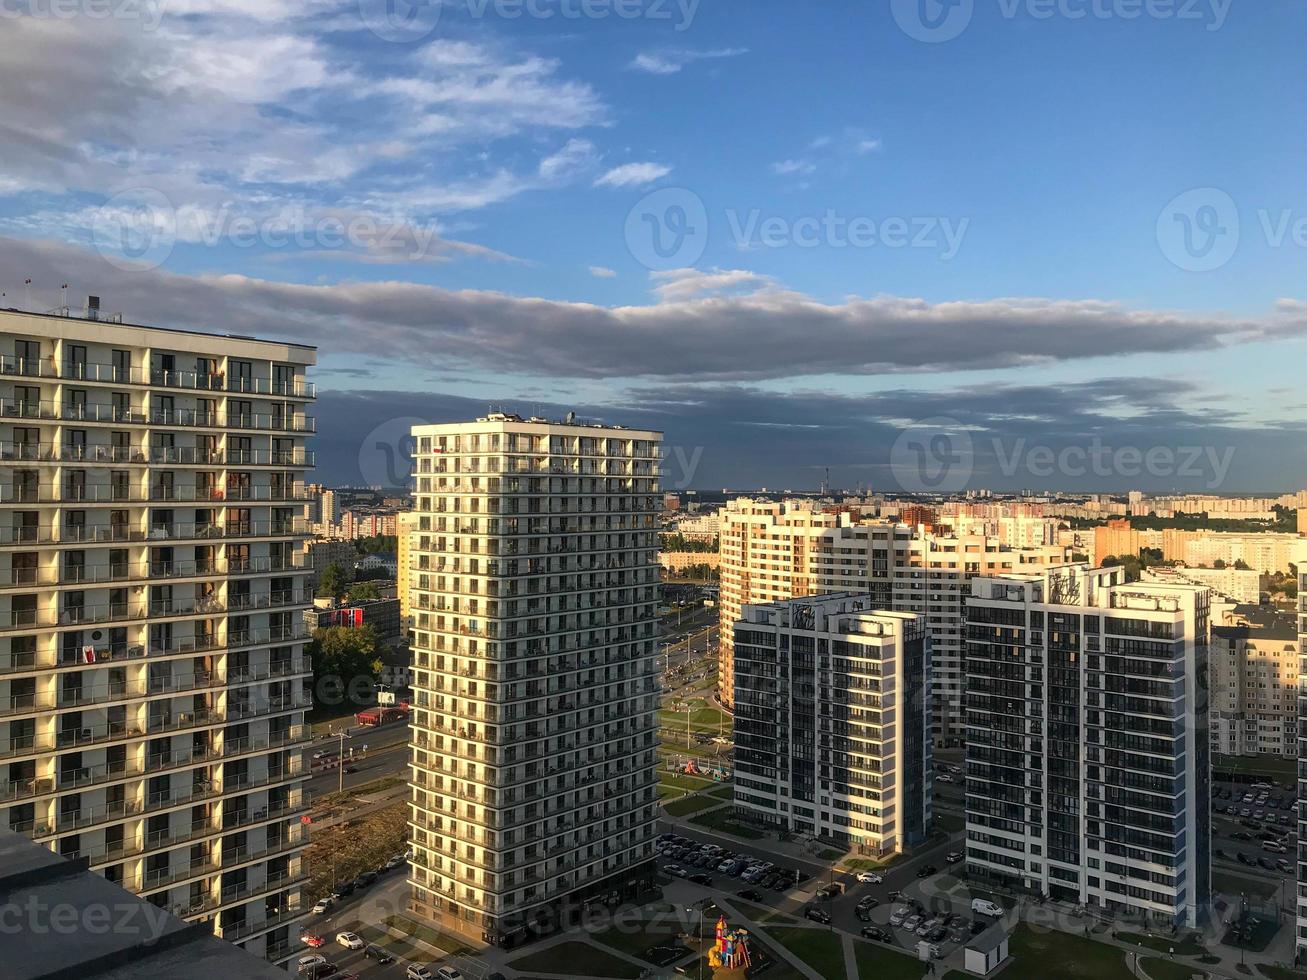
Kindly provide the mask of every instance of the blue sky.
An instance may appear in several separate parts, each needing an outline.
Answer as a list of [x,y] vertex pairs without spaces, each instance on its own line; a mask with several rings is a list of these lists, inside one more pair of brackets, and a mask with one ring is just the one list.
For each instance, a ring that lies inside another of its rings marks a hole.
[[319,344],[324,408],[338,423],[322,474],[331,481],[363,478],[349,446],[367,446],[372,428],[408,414],[436,420],[479,404],[574,406],[601,418],[662,425],[676,444],[705,450],[696,486],[813,486],[830,466],[834,482],[894,488],[893,447],[905,432],[959,431],[976,445],[1084,446],[1098,434],[1119,445],[1232,447],[1237,459],[1216,489],[1182,473],[1001,474],[977,459],[975,481],[998,487],[1284,490],[1307,484],[1302,383],[1307,207],[1301,45],[1307,10],[1289,0],[1234,5],[1226,0],[891,0],[885,4],[631,0],[454,0],[411,7],[399,0],[118,0],[117,16],[48,17],[42,5],[0,22],[9,49],[0,70],[0,287],[16,305],[54,305],[63,280],[141,321],[278,336]]

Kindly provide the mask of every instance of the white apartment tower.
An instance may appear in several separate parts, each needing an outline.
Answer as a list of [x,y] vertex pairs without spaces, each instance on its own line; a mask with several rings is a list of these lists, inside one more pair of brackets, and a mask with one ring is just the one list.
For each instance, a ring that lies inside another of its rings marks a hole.
[[860,854],[879,858],[924,843],[931,825],[931,772],[930,703],[925,686],[931,670],[930,641],[922,621],[913,614],[875,611],[870,595],[830,594],[748,606],[735,626],[735,807],[755,820],[794,832],[836,841]]
[[[1303,725],[1307,716],[1307,536],[1300,541],[1296,556],[1298,583],[1297,612],[1299,639],[1298,647],[1300,656],[1298,717],[1299,730],[1298,825],[1298,838],[1301,842],[1307,832],[1307,728]],[[1300,850],[1297,860],[1296,937],[1296,952],[1300,957],[1307,949],[1307,852]]]
[[1194,926],[1204,922],[1210,901],[1210,782],[1207,690],[1209,589],[1194,585],[1123,584],[1120,570],[1070,565],[1027,573],[975,579],[968,604],[966,794],[967,874],[1121,916],[1134,915],[1148,922]]
[[657,521],[660,505],[657,432],[495,414],[469,423],[415,427],[417,530],[411,543],[412,676],[415,692],[412,732],[411,886],[414,910],[444,925],[497,944],[512,945],[576,920],[587,901],[637,896],[652,881],[656,796]]
[[290,923],[302,913],[304,779],[305,712],[309,705],[302,611],[308,604],[302,548],[313,391],[305,376],[316,352],[302,346],[106,322],[89,303],[86,318],[0,311],[0,825],[23,833],[192,922],[211,923],[217,934],[277,963],[297,952]]

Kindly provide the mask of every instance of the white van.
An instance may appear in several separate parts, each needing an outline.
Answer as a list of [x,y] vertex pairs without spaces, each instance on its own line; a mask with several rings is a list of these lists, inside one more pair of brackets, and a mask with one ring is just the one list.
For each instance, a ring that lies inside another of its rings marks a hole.
[[1001,906],[991,901],[982,899],[973,899],[971,907],[973,913],[992,917],[1001,917],[1005,914]]
[[1261,846],[1263,850],[1275,853],[1287,853],[1287,847],[1275,840],[1267,840],[1262,842]]

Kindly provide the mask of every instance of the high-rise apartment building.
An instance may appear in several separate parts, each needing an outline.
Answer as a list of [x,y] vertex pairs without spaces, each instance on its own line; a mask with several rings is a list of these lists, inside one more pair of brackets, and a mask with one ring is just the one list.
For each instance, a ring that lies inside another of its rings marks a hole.
[[[1298,581],[1297,612],[1300,656],[1298,717],[1299,717],[1298,838],[1301,842],[1307,832],[1307,730],[1302,723],[1307,717],[1307,537],[1299,542],[1296,558]],[[1307,853],[1300,849],[1296,862],[1297,889],[1296,894],[1296,954],[1303,955],[1307,950]]]
[[1015,575],[975,579],[969,601],[966,776],[967,864],[968,874],[1111,912],[1139,915],[1156,922],[1195,926],[1206,919],[1210,898],[1210,780],[1207,695],[1209,590],[1194,585],[1122,584],[1121,570],[1074,565]]
[[806,501],[775,502],[742,498],[731,500],[720,514],[720,656],[719,697],[729,706],[734,695],[733,629],[746,604],[774,602],[801,596],[834,592],[870,593],[874,609],[891,609],[894,565],[904,562],[912,529],[892,523],[857,523],[849,513],[829,513]]
[[582,902],[615,893],[626,898],[642,892],[654,875],[652,843],[656,819],[658,514],[662,502],[658,472],[660,433],[496,414],[470,423],[415,427],[417,539],[413,546],[412,617],[412,889],[414,910],[445,925],[499,944],[515,944],[543,922],[574,922]]
[[745,604],[773,602],[795,597],[833,592],[868,592],[876,609],[914,612],[921,616],[932,639],[931,714],[932,738],[938,746],[960,745],[964,739],[963,698],[965,609],[969,580],[976,575],[998,574],[1067,561],[1068,550],[1055,544],[1015,550],[991,536],[977,534],[953,535],[895,523],[858,519],[846,512],[829,513],[806,501],[773,502],[739,499],[730,501],[722,514],[720,545],[721,602],[719,695],[729,705],[734,692],[733,628]]
[[1051,545],[1017,550],[1009,549],[995,538],[982,535],[951,536],[917,532],[907,542],[906,561],[893,566],[892,609],[919,614],[931,638],[933,668],[929,679],[932,704],[931,729],[932,739],[940,746],[962,745],[965,735],[964,713],[966,604],[973,577],[1005,574],[1039,566],[1064,564],[1068,558],[1067,548]]
[[753,819],[795,832],[838,841],[861,854],[880,857],[924,842],[931,820],[931,746],[927,681],[930,671],[930,644],[922,621],[912,614],[875,611],[869,595],[833,594],[746,606],[735,628],[735,806]]
[[314,349],[296,345],[12,311],[0,313],[0,808],[0,822],[63,855],[86,858],[95,872],[192,922],[210,922],[218,935],[277,962],[294,954],[290,922],[301,913],[304,790],[308,662],[304,653],[307,562],[302,551],[313,388],[306,380]]
[[412,624],[411,617],[411,600],[413,549],[419,525],[419,517],[416,511],[407,511],[396,514],[397,564],[396,586],[400,607],[401,633],[407,637]]
[[1297,757],[1300,656],[1297,616],[1262,606],[1238,606],[1226,613],[1222,622],[1213,619],[1209,669],[1211,745],[1214,752],[1225,755],[1273,754],[1291,759]]

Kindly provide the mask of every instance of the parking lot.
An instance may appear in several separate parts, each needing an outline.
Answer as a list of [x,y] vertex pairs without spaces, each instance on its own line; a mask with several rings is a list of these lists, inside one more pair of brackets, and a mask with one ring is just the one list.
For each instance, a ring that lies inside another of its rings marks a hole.
[[659,866],[667,875],[695,884],[711,897],[715,892],[739,902],[747,915],[750,907],[779,911],[873,941],[882,942],[915,955],[919,941],[932,941],[941,957],[985,930],[995,920],[972,913],[970,890],[949,872],[961,866],[961,846],[958,840],[942,842],[917,855],[873,872],[832,872],[829,864],[766,853],[765,845],[750,847],[732,842],[709,840],[709,835],[695,834],[693,839],[678,831],[662,835]]
[[1297,844],[1297,793],[1271,783],[1243,784],[1222,782],[1212,784],[1212,856],[1215,861],[1238,865],[1275,878],[1293,876],[1293,856]]

